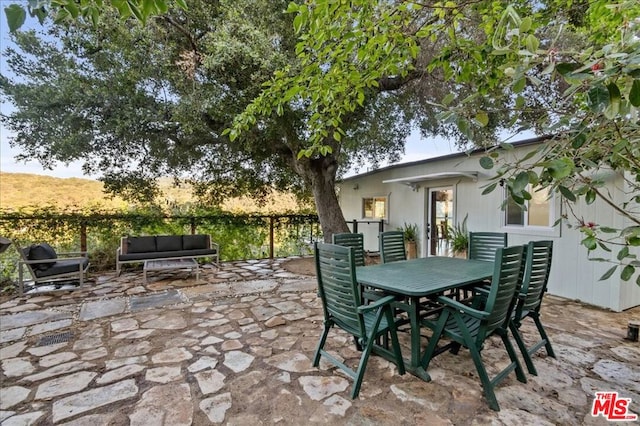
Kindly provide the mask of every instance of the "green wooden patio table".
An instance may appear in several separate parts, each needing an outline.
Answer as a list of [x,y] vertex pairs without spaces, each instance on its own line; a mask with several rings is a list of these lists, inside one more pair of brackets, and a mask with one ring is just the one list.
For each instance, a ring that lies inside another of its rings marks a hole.
[[429,257],[361,267],[356,267],[356,277],[360,284],[376,288],[395,295],[402,296],[406,301],[404,308],[408,313],[409,317],[411,344],[411,358],[405,364],[408,371],[428,382],[431,378],[420,364],[420,332],[419,299],[436,295],[448,290],[479,282],[492,276],[494,267],[493,262],[444,257]]

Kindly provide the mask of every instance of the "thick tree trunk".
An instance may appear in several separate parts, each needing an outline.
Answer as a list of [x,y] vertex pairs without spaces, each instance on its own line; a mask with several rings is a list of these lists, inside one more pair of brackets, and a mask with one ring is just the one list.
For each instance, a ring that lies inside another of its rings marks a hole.
[[337,166],[333,157],[329,156],[311,160],[310,167],[306,170],[308,178],[310,179],[311,187],[314,198],[319,219],[323,233],[325,242],[331,242],[332,235],[336,233],[349,232],[347,225],[340,207],[335,189]]

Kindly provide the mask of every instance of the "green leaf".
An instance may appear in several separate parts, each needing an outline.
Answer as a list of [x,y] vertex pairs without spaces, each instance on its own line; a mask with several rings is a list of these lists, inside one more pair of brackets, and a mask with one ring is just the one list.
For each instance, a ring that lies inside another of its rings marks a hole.
[[591,110],[595,112],[602,112],[608,107],[610,98],[608,89],[601,85],[597,85],[587,92],[588,105]]
[[604,226],[603,226],[599,228],[599,231],[605,233],[615,233],[619,231],[616,229]]
[[582,66],[581,64],[573,63],[558,63],[556,66],[556,71],[563,76],[569,74],[578,69]]
[[493,168],[494,164],[493,160],[489,157],[487,156],[485,156],[481,158],[479,162],[482,168],[489,170]]
[[623,281],[628,281],[634,273],[635,271],[635,267],[631,265],[626,265],[623,269],[620,276]]
[[23,7],[17,4],[12,4],[4,8],[6,18],[9,29],[12,33],[16,31],[24,24],[26,17],[26,12]]
[[546,166],[551,176],[555,179],[559,180],[571,175],[574,170],[574,164],[571,159],[566,157],[555,159],[545,163]]
[[442,103],[443,105],[448,106],[455,98],[455,94],[451,93],[449,93],[443,98]]
[[514,93],[520,93],[524,90],[526,83],[526,79],[523,77],[519,79],[514,83],[513,88]]
[[570,201],[575,202],[576,198],[573,192],[568,188],[564,186],[560,185],[558,188],[560,192],[564,197]]
[[580,133],[573,139],[571,144],[574,149],[578,149],[584,145],[584,144],[587,140],[586,136],[584,133]]
[[532,18],[530,17],[526,17],[524,18],[523,18],[521,23],[519,27],[519,31],[522,35],[523,34],[527,32],[531,29],[532,25]]
[[588,205],[592,204],[595,201],[596,197],[596,193],[594,190],[590,189],[586,192],[585,197],[585,201],[587,204]]
[[293,21],[294,31],[297,33],[299,33],[302,27],[303,19],[302,15],[298,14],[299,15],[296,15]]
[[528,172],[520,172],[516,177],[513,183],[512,190],[515,192],[519,193],[521,192],[528,186],[529,182],[529,176]]
[[625,246],[619,251],[617,255],[617,259],[620,261],[626,257],[627,257],[629,253],[629,249],[628,246]]
[[640,79],[635,79],[633,82],[629,95],[629,100],[631,104],[635,107],[640,107]]
[[459,130],[463,135],[470,139],[472,138],[472,134],[469,125],[468,121],[461,117],[460,116],[456,122],[456,123]]
[[493,183],[487,187],[482,191],[482,195],[485,195],[491,193],[496,188],[497,184],[498,183]]
[[609,279],[614,273],[618,267],[617,265],[612,267],[603,274],[599,279],[599,281],[603,281]]
[[526,38],[525,43],[526,47],[529,52],[534,53],[536,52],[539,46],[539,41],[533,34],[529,34]]
[[611,119],[618,115],[620,107],[621,96],[621,92],[616,84],[612,82],[607,85],[607,89],[609,94],[609,107],[605,110],[605,114],[607,118]]
[[164,14],[165,13],[168,11],[168,7],[166,1],[164,0],[156,0],[156,5],[159,12]]
[[594,250],[597,248],[597,241],[595,237],[593,236],[589,236],[587,237],[581,241],[581,244],[585,246],[589,251]]
[[480,111],[476,114],[475,119],[484,127],[486,127],[488,125],[489,121],[489,117],[487,113],[483,111]]

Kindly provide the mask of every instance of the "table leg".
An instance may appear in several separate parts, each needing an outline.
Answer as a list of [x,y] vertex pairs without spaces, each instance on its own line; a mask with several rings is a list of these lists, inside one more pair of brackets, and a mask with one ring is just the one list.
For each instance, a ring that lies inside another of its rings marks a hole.
[[421,353],[420,336],[419,304],[419,298],[411,297],[409,303],[409,311],[408,313],[410,318],[411,349],[410,372],[426,381],[430,381],[431,380],[430,376],[420,364]]
[[[406,371],[420,378],[425,381],[431,381],[431,377],[420,363],[421,359],[420,332],[419,305],[419,298],[411,298],[407,301],[404,301],[394,305],[407,313],[409,317],[410,331],[410,341],[411,351],[410,358],[403,357]],[[388,349],[378,345],[374,345],[373,350],[379,355],[390,361],[395,362],[394,354]]]

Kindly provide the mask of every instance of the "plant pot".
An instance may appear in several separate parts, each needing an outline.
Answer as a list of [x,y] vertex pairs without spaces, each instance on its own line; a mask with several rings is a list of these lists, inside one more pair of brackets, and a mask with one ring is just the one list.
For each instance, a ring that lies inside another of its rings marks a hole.
[[461,250],[463,251],[454,251],[453,257],[457,258],[461,258],[466,259],[467,257],[467,251],[465,250]]
[[407,241],[406,244],[406,253],[407,259],[413,259],[417,258],[417,245],[415,241]]

